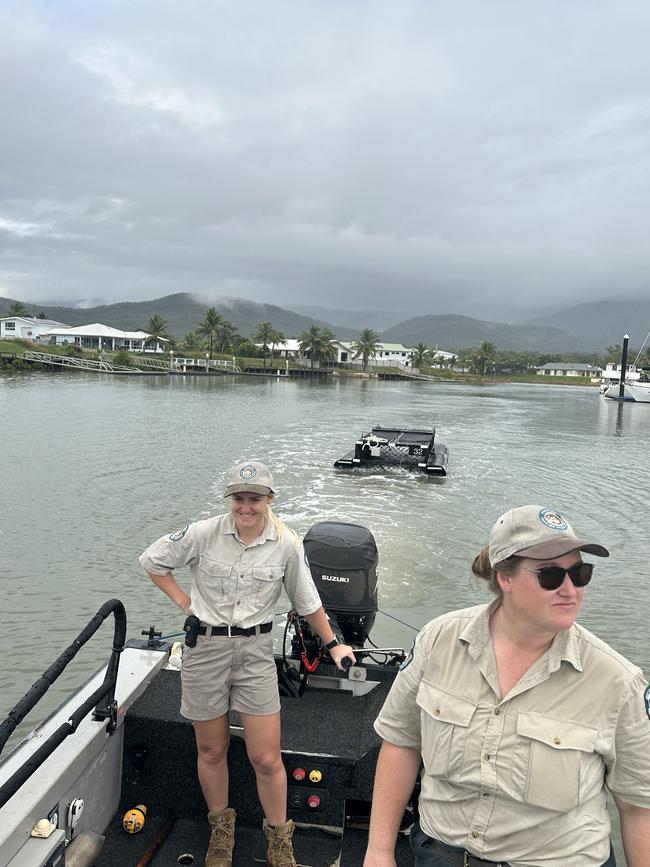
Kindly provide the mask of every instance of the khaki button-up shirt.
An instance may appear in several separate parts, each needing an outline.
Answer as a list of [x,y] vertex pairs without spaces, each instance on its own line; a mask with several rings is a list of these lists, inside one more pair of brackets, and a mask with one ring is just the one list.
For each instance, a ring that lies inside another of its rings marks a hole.
[[321,602],[306,561],[303,546],[298,536],[286,526],[280,537],[273,522],[268,519],[260,537],[248,546],[238,537],[232,513],[192,523],[183,530],[163,536],[146,549],[138,560],[147,571],[160,576],[184,566],[189,566],[191,581],[191,611],[204,623],[212,625],[231,625],[246,628],[272,620],[275,606],[283,587],[297,612],[302,615],[312,614],[321,607]]
[[645,679],[641,671],[577,623],[558,634],[549,648],[502,700],[488,621],[496,603],[448,613],[430,622],[418,636],[411,660],[404,664],[374,725],[380,737],[394,744],[421,750],[424,767],[421,778],[420,813],[422,828],[428,835],[492,861],[506,861],[516,867],[598,867],[608,858],[610,825],[606,804],[605,784],[625,802],[650,809],[650,724],[644,704]]

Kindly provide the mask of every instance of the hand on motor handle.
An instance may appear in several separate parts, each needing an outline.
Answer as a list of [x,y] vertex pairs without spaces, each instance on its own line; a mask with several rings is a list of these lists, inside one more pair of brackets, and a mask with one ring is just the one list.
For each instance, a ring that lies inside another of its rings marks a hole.
[[[329,651],[332,659],[339,670],[346,670],[352,665],[356,664],[356,658],[351,647],[345,644],[338,644]],[[344,666],[343,659],[351,661]]]

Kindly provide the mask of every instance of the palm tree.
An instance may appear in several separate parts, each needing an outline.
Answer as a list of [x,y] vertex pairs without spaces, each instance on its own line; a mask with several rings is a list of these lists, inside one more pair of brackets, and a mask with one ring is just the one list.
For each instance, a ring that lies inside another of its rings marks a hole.
[[156,346],[162,337],[163,338],[168,339],[167,328],[167,322],[163,317],[157,314],[153,314],[150,318],[147,324],[142,330],[146,331],[149,336],[145,344]]
[[24,303],[19,301],[14,301],[9,307],[7,315],[12,316],[19,317],[28,315],[28,311]]
[[183,352],[190,355],[197,352],[203,348],[203,341],[199,338],[195,332],[191,331],[186,333],[183,339],[181,346]]
[[298,335],[299,347],[302,354],[310,356],[310,367],[313,375],[314,361],[332,359],[335,355],[335,349],[332,343],[334,336],[330,330],[326,328],[322,329],[313,323],[310,327]]
[[498,354],[495,346],[491,341],[483,340],[477,350],[477,356],[480,364],[481,376],[485,376],[486,368],[488,363],[493,363],[497,360]]
[[420,368],[426,365],[430,366],[432,361],[432,352],[424,342],[418,342],[411,353],[410,358],[413,367]]
[[276,345],[284,343],[287,340],[283,332],[279,330],[274,328],[271,337],[271,365],[273,366],[274,349]]
[[368,360],[370,356],[374,357],[379,349],[380,345],[379,335],[372,328],[365,328],[360,331],[358,339],[352,343],[352,347],[355,352],[354,359],[362,357],[363,363],[363,370],[366,371]]
[[157,341],[160,338],[168,338],[167,329],[167,321],[161,316],[157,314],[153,314],[150,318],[144,330],[146,330],[148,334]]
[[219,353],[224,354],[227,348],[232,348],[234,342],[237,335],[237,329],[229,320],[223,319],[220,326],[216,329],[215,336],[219,346]]
[[266,367],[266,361],[267,351],[274,340],[276,333],[276,331],[271,323],[266,321],[259,324],[258,325],[253,336],[255,341],[262,344],[264,363],[264,367]]
[[223,317],[218,313],[213,306],[207,309],[203,319],[199,324],[197,330],[197,334],[209,340],[209,350],[211,355],[213,348],[213,341],[224,321]]

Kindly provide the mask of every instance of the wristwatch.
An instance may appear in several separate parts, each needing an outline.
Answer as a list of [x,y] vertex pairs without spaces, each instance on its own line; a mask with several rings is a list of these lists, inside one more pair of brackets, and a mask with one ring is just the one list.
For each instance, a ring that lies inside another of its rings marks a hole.
[[334,637],[331,641],[325,644],[326,649],[330,650],[339,644],[338,638]]

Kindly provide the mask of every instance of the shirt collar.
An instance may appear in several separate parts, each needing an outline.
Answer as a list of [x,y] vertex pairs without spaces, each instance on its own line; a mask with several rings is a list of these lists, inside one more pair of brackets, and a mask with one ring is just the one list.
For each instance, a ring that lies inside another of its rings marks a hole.
[[[500,599],[494,599],[491,603],[477,607],[476,612],[460,633],[459,640],[464,642],[468,647],[468,651],[471,657],[476,659],[482,655],[486,646],[491,643],[491,635],[489,626],[490,618],[500,603]],[[559,669],[563,661],[567,661],[579,672],[583,671],[577,638],[577,631],[574,625],[557,633],[549,650],[549,674]]]
[[[261,534],[255,542],[251,543],[253,545],[262,544],[268,540],[277,540],[277,531],[274,522],[267,517],[266,522]],[[225,514],[222,529],[224,534],[233,536],[239,541],[241,541],[237,532],[234,517],[231,511]]]

